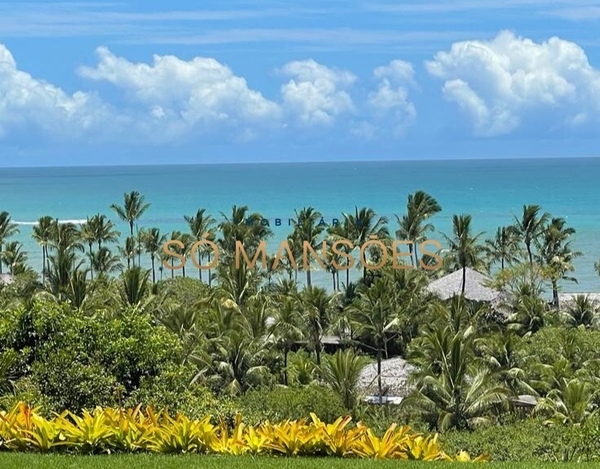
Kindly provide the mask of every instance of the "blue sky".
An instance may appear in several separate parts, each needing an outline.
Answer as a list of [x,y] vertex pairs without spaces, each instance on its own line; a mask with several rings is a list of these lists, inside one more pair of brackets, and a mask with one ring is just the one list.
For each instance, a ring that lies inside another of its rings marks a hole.
[[167,2],[1,2],[0,7],[0,166],[14,166],[299,161],[600,156],[600,48],[600,2],[572,0],[329,1],[266,1],[193,2],[176,0]]

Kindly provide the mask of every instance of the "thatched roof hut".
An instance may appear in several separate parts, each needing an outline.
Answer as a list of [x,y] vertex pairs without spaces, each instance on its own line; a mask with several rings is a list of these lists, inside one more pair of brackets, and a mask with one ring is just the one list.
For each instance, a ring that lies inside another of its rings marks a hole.
[[[467,268],[465,278],[466,278],[464,296],[465,298],[473,301],[488,302],[492,302],[500,298],[501,292],[486,286],[489,281],[488,277],[472,269]],[[462,289],[463,275],[462,268],[454,272],[432,282],[428,286],[428,290],[440,298],[446,300],[461,294]]]
[[6,285],[10,284],[14,282],[14,278],[12,275],[2,273],[4,274],[0,274],[0,284],[4,284]]
[[[403,359],[399,357],[388,359],[382,361],[381,373],[382,377],[382,387],[386,396],[403,397],[409,393],[409,388],[407,384],[408,376],[415,368]],[[358,389],[363,396],[374,396],[378,395],[377,371],[377,363],[375,362],[364,367],[360,374]]]
[[580,296],[587,297],[588,300],[593,303],[597,306],[600,305],[600,293],[559,293],[558,298],[559,296],[559,303],[564,306],[575,301],[576,297]]

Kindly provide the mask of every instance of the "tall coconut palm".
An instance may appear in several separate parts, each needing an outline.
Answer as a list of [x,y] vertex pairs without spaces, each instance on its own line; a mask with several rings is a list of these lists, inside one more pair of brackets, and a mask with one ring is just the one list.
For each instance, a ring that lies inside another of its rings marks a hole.
[[120,232],[114,228],[116,228],[112,221],[108,219],[105,215],[99,213],[89,218],[87,222],[93,234],[93,237],[99,249],[103,246],[104,243],[111,243],[119,241]]
[[42,249],[42,282],[45,283],[48,266],[47,262],[48,254],[48,247],[52,237],[53,218],[50,216],[43,216],[38,219],[38,221],[32,230],[32,237]]
[[[314,251],[318,253],[319,249],[318,243],[322,234],[325,229],[325,225],[317,224],[322,218],[322,214],[314,209],[313,207],[305,207],[300,212],[296,211],[296,219],[293,223],[295,233],[292,237],[302,243],[304,255],[304,243],[307,243]],[[307,259],[306,281],[309,288],[312,284],[311,279],[311,271],[309,259]],[[309,253],[307,249],[306,257],[309,257]]]
[[[354,242],[355,238],[352,225],[348,216],[344,216],[343,222],[332,225],[327,229],[331,245],[336,241],[345,241]],[[351,248],[347,243],[341,245],[338,249],[346,255],[346,277],[345,288],[350,284],[350,254],[355,248]],[[339,288],[339,272],[337,273],[338,279],[338,290]],[[330,252],[333,252],[331,247]]]
[[221,237],[218,241],[221,256],[233,258],[236,251],[236,242],[241,242],[249,256],[253,256],[261,241],[266,240],[273,234],[268,225],[264,223],[262,215],[258,213],[250,213],[247,206],[243,206],[239,207],[234,205],[230,217],[222,213],[221,214],[225,220],[217,226],[221,233]]
[[92,267],[97,273],[99,278],[106,275],[119,272],[123,270],[123,266],[118,256],[113,255],[109,249],[103,246],[96,251],[95,251],[91,261]]
[[88,245],[88,258],[90,261],[90,274],[92,281],[94,277],[94,272],[92,264],[93,253],[93,248],[95,241],[95,234],[90,224],[90,218],[88,217],[86,222],[80,225],[80,237],[83,242]]
[[357,332],[366,335],[372,343],[377,356],[377,381],[379,397],[383,396],[381,369],[383,358],[388,356],[388,343],[398,335],[400,321],[398,307],[394,300],[394,291],[390,276],[378,277],[371,286],[359,289],[357,297],[347,310],[349,314]]
[[141,217],[147,210],[151,204],[145,202],[145,197],[135,190],[129,193],[124,193],[124,205],[120,206],[116,204],[112,204],[110,208],[114,211],[121,220],[128,223],[130,230],[130,237],[134,239],[134,228]]
[[506,264],[512,264],[518,260],[518,238],[514,230],[509,227],[505,226],[503,227],[498,227],[494,238],[485,240],[485,248],[490,265],[490,266],[499,261],[501,270],[505,269]]
[[533,265],[533,254],[532,247],[537,239],[543,232],[546,224],[550,217],[551,216],[547,213],[540,214],[541,208],[539,205],[524,205],[522,215],[520,219],[515,216],[515,223],[513,228],[524,244],[526,248],[529,263],[531,268]]
[[451,259],[455,267],[462,269],[462,275],[461,294],[464,294],[466,283],[466,267],[477,268],[481,266],[481,256],[484,247],[477,243],[483,234],[483,232],[473,235],[471,225],[472,217],[469,215],[453,215],[453,237],[443,235],[449,245]]
[[79,229],[74,223],[68,222],[61,222],[57,219],[54,219],[52,225],[51,237],[49,245],[52,250],[58,252],[85,251],[82,243]]
[[418,258],[417,245],[425,240],[425,236],[428,231],[433,231],[434,227],[429,223],[425,223],[430,217],[442,211],[441,207],[435,198],[423,191],[416,191],[415,193],[408,196],[407,205],[407,213],[400,218],[397,214],[396,217],[399,227],[396,233],[397,237],[402,240],[413,241],[409,246],[409,251],[411,255],[411,262],[413,266],[418,266]]
[[[11,221],[11,218],[9,213],[3,210],[0,214],[0,256],[4,245],[7,239],[19,233],[19,230],[17,225]],[[0,275],[2,272],[2,262],[0,262]]]
[[[349,231],[353,234],[353,244],[359,248],[373,237],[381,240],[389,237],[387,225],[388,221],[386,217],[377,217],[376,212],[370,208],[364,207],[359,210],[356,206],[354,215],[350,215],[344,214],[344,217],[351,227]],[[363,268],[363,277],[367,277],[367,269],[365,265]]]
[[307,338],[315,354],[317,365],[321,365],[321,357],[323,346],[322,339],[329,327],[331,318],[334,296],[328,295],[325,289],[318,287],[312,286],[306,288],[300,293],[299,297],[304,307],[303,322],[305,326]]
[[149,230],[145,231],[142,240],[142,245],[146,253],[150,255],[151,260],[152,280],[153,283],[156,283],[155,262],[156,257],[159,253],[163,246],[166,241],[166,235],[161,235],[159,228],[150,228]]
[[[216,229],[215,225],[216,221],[213,217],[206,213],[206,209],[202,208],[197,210],[196,215],[188,216],[184,216],[184,218],[187,223],[194,241],[199,241],[203,239],[207,239],[211,241],[215,240]],[[198,265],[202,266],[202,260],[206,254],[210,255],[208,251],[198,250]],[[202,282],[202,268],[198,269],[199,278]],[[210,270],[209,272],[209,284],[210,282]]]
[[292,297],[286,295],[276,300],[276,307],[274,310],[273,322],[271,326],[271,334],[273,335],[275,343],[283,352],[284,361],[283,378],[283,384],[287,386],[289,382],[288,375],[288,357],[293,345],[302,339],[303,335],[301,324],[301,316],[298,302]]
[[537,242],[539,252],[542,263],[549,268],[549,273],[553,295],[553,303],[556,308],[560,307],[559,302],[558,289],[560,280],[567,280],[577,282],[576,278],[567,276],[567,272],[573,271],[574,267],[572,261],[583,254],[578,251],[574,251],[571,247],[569,239],[575,232],[575,228],[566,227],[566,221],[562,218],[552,218],[542,234],[538,237]]

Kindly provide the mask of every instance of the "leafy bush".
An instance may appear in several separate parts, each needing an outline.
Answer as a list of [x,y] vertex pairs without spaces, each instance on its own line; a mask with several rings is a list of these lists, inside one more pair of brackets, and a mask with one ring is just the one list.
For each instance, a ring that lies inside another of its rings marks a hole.
[[329,388],[317,385],[310,385],[303,387],[278,387],[271,389],[262,389],[251,391],[239,399],[239,409],[245,415],[252,415],[261,420],[280,421],[278,420],[309,418],[311,411],[328,423],[335,421],[338,417],[347,413],[341,398]]
[[[387,459],[445,460],[452,461],[452,457],[443,451],[435,434],[426,435],[416,434],[408,427],[391,426],[382,438],[376,437],[369,428],[363,425],[349,425],[351,418],[339,418],[329,426],[312,413],[311,419],[288,420],[278,423],[266,422],[258,426],[245,424],[241,416],[237,416],[233,429],[211,423],[211,415],[197,421],[179,413],[174,417],[163,411],[157,412],[150,408],[143,410],[139,407],[126,409],[97,407],[93,411],[77,414],[66,411],[47,419],[22,402],[8,412],[0,412],[0,440],[7,451],[38,451],[45,452],[65,450],[78,453],[150,452],[159,453],[205,453],[237,455],[262,453],[289,456],[324,456]],[[470,456],[462,451],[455,460],[470,461]],[[486,460],[485,455],[474,460]]]
[[126,398],[140,386],[142,380],[158,376],[175,363],[179,353],[180,345],[176,337],[162,326],[157,326],[149,315],[135,310],[127,310],[117,316],[111,313],[99,311],[92,318],[79,310],[72,309],[67,303],[59,304],[49,301],[37,301],[29,308],[22,306],[0,316],[0,345],[16,354],[17,382],[29,379],[28,388],[45,396],[49,409],[59,411],[67,407],[76,411],[101,405],[115,405],[121,397]]
[[596,459],[600,457],[600,449],[598,445],[600,431],[592,436],[598,425],[591,422],[582,427],[570,426],[551,426],[543,425],[541,419],[528,419],[510,424],[478,428],[475,432],[461,431],[450,431],[440,436],[445,448],[451,453],[462,451],[474,453],[484,451],[490,455],[490,459],[496,461],[571,461]]

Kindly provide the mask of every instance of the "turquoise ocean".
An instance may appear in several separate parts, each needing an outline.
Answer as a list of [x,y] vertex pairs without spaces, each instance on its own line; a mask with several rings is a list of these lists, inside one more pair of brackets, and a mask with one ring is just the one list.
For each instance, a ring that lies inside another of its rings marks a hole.
[[[29,264],[39,270],[41,266],[41,250],[31,238],[31,228],[39,216],[50,215],[63,221],[81,222],[96,213],[104,213],[116,222],[116,216],[109,208],[112,203],[122,204],[123,193],[135,190],[144,194],[151,206],[139,223],[139,227],[158,227],[165,233],[187,229],[182,215],[193,215],[199,207],[206,208],[216,220],[222,219],[220,212],[230,215],[233,205],[245,205],[269,219],[275,235],[269,250],[275,252],[281,239],[291,230],[288,220],[294,217],[294,210],[310,205],[322,212],[326,224],[357,207],[371,207],[380,215],[388,218],[393,232],[397,227],[396,216],[405,213],[407,194],[421,189],[434,196],[444,209],[432,219],[437,231],[427,237],[443,241],[440,232],[450,234],[452,214],[472,214],[475,232],[485,231],[483,238],[492,237],[497,227],[512,223],[521,213],[523,204],[538,204],[554,216],[563,217],[577,232],[573,239],[573,247],[585,254],[575,262],[578,284],[564,283],[563,292],[600,291],[600,277],[595,273],[593,265],[600,257],[600,159],[556,159],[454,160],[257,164],[27,168],[0,168],[0,211],[6,210],[20,226],[20,233],[15,239],[23,242],[29,255]],[[322,271],[314,279],[325,287],[330,285],[330,277]],[[124,223],[117,222],[121,233],[128,232]],[[277,218],[282,219],[281,226],[274,226]]]

